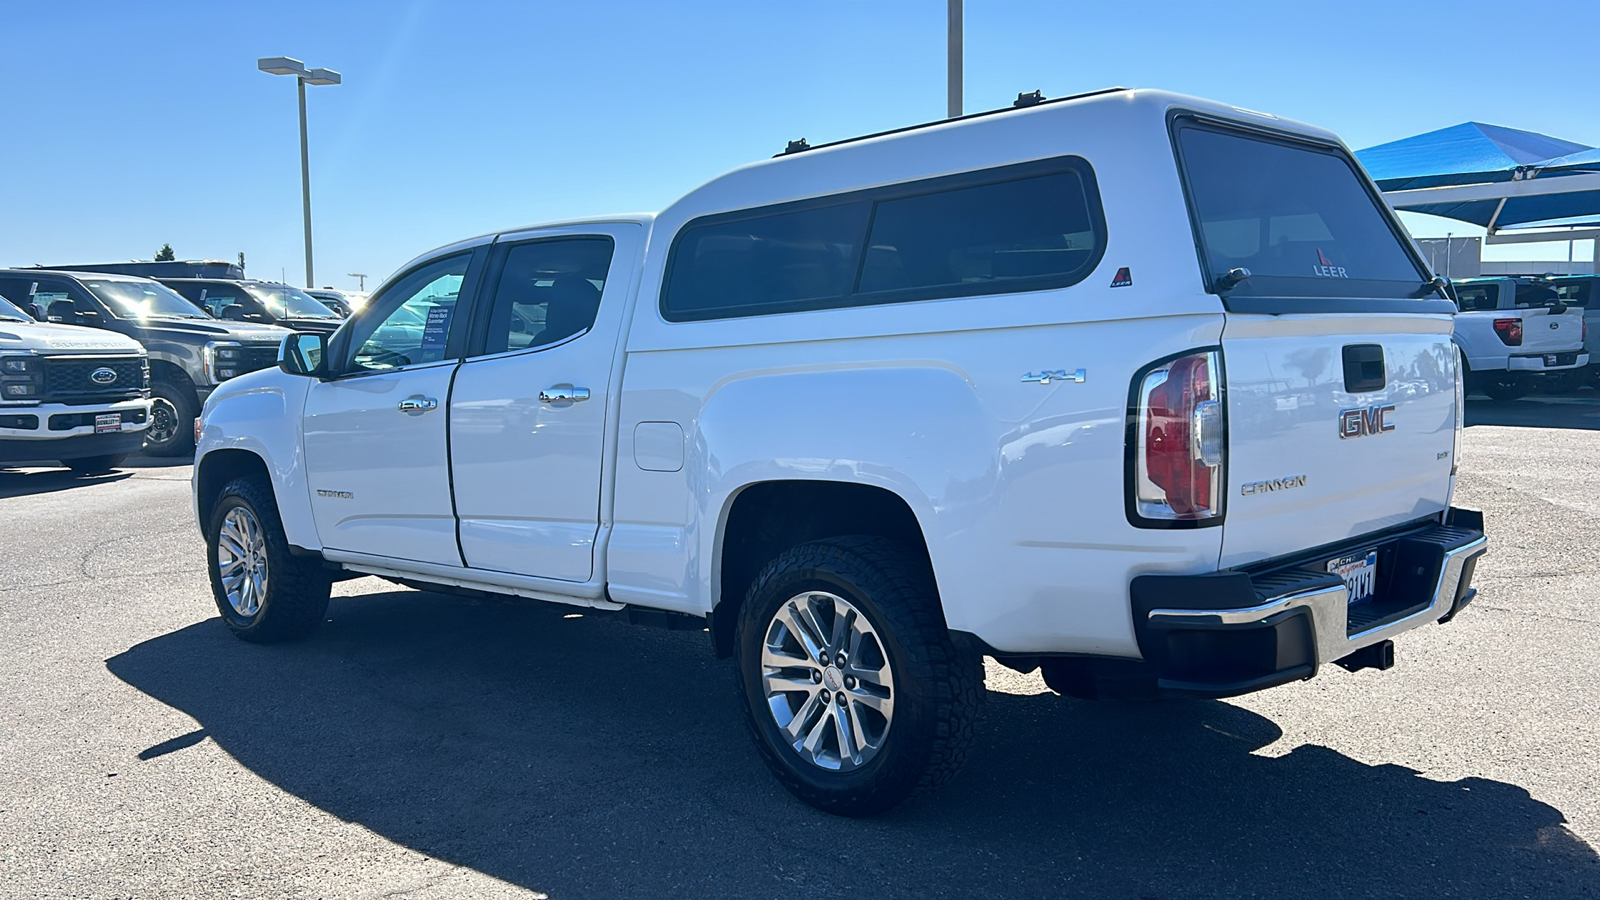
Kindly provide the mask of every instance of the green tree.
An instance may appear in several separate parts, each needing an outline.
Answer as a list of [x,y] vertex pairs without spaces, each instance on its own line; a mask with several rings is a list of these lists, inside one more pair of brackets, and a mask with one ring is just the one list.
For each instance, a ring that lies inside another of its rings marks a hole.
[[174,261],[176,258],[175,253],[169,244],[164,244],[154,257],[155,261]]

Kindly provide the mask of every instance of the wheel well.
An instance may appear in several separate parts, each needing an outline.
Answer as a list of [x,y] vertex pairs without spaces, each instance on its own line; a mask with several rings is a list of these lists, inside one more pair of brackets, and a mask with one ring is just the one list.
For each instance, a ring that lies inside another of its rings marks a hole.
[[183,368],[169,361],[151,359],[150,364],[151,382],[166,381],[173,382],[180,386],[186,386],[193,390],[193,383],[191,379]]
[[196,500],[198,515],[204,520],[209,514],[224,486],[236,478],[255,475],[261,477],[270,493],[273,488],[268,468],[261,457],[250,451],[237,449],[221,449],[207,454],[202,458],[196,482]]
[[927,551],[923,533],[913,511],[901,497],[886,489],[853,483],[802,480],[766,482],[748,486],[737,495],[728,515],[722,539],[720,592],[710,617],[710,630],[717,656],[726,657],[733,653],[733,632],[739,608],[760,569],[785,549],[805,542],[847,535],[874,535],[899,540],[925,555]]

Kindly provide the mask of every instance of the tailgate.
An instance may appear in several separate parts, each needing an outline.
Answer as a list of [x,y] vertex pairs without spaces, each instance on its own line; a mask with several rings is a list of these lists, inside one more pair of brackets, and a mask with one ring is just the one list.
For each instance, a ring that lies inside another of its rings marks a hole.
[[[1224,521],[1221,566],[1227,567],[1334,543],[1438,513],[1447,508],[1451,491],[1455,418],[1455,362],[1449,315],[1228,315],[1223,337],[1228,429],[1227,509]],[[1381,382],[1375,375],[1381,357]],[[1346,357],[1354,361],[1347,375]]]
[[1514,355],[1578,351],[1584,347],[1584,323],[1581,309],[1571,309],[1556,316],[1548,309],[1519,309],[1515,311],[1505,311],[1504,315],[1496,318],[1520,318],[1522,322],[1522,344],[1518,347],[1511,347],[1510,352]]

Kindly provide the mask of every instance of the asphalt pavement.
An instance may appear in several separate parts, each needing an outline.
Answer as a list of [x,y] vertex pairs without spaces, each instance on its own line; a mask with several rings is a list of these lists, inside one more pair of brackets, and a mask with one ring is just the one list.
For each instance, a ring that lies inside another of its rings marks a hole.
[[579,609],[428,594],[365,578],[337,585],[329,623],[305,643],[261,648],[232,639],[215,615],[189,506],[188,465],[145,460],[117,475],[79,479],[51,469],[0,470],[0,898],[334,897],[1109,897],[1113,898],[1600,897],[1600,564],[1600,399],[1473,403],[1466,442],[1457,504],[1484,508],[1493,546],[1476,571],[1480,599],[1456,621],[1403,636],[1390,672],[1329,670],[1313,680],[1226,702],[1087,703],[1056,697],[1037,678],[990,666],[988,711],[967,770],[947,788],[873,820],[838,820],[794,801],[766,773],[742,728],[729,664],[713,658],[704,635],[642,628]]

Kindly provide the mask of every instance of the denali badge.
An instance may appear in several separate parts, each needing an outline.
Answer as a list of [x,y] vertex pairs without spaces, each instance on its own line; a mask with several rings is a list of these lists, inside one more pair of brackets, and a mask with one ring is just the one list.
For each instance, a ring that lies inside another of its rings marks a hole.
[[1354,409],[1344,410],[1339,413],[1339,435],[1341,439],[1353,438],[1392,431],[1396,427],[1387,421],[1386,416],[1397,408],[1393,404],[1363,409]]
[[118,377],[117,373],[113,369],[106,367],[101,367],[91,372],[89,375],[90,380],[99,385],[109,385],[117,381]]
[[1247,496],[1256,494],[1303,487],[1306,483],[1307,475],[1298,475],[1279,479],[1246,483],[1241,486],[1241,494]]

